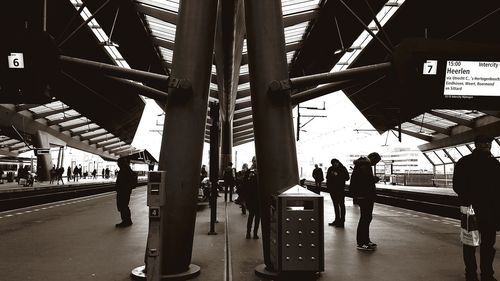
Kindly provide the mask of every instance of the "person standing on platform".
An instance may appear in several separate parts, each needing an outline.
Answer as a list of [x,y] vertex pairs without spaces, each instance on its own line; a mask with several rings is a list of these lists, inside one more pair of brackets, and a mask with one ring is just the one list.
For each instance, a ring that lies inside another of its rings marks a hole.
[[[461,206],[468,206],[472,205],[478,220],[478,229],[480,233],[480,259],[481,281],[487,281],[497,280],[494,277],[493,263],[496,251],[494,247],[496,240],[496,231],[500,230],[500,205],[498,201],[500,197],[500,162],[490,153],[493,137],[482,135],[477,135],[474,141],[476,147],[472,153],[461,158],[455,165],[453,177],[453,189],[458,195]],[[465,272],[466,280],[479,280],[476,273],[477,267],[475,253],[475,247],[463,244],[463,258],[465,265]]]
[[242,210],[242,214],[246,214],[246,198],[245,200],[246,194],[246,187],[244,183],[246,173],[248,170],[248,164],[244,163],[241,170],[237,172],[236,177],[236,184],[238,196],[236,203],[240,204]]
[[67,171],[67,182],[69,183],[72,177],[72,171],[70,166],[68,166]]
[[331,164],[332,166],[328,168],[326,178],[327,189],[330,194],[333,203],[335,214],[335,220],[331,223],[328,224],[331,226],[339,227],[343,228],[344,226],[346,210],[345,205],[345,183],[349,178],[349,174],[347,170],[338,159],[332,159]]
[[118,165],[120,169],[117,176],[116,182],[117,194],[116,198],[117,208],[120,213],[121,218],[121,222],[115,225],[116,227],[120,228],[127,227],[132,225],[131,214],[129,207],[129,203],[132,190],[135,186],[137,182],[137,176],[135,172],[130,168],[130,164],[128,159],[124,158],[118,158]]
[[105,170],[103,167],[102,172],[101,174],[102,176],[103,181],[105,178]]
[[95,168],[92,173],[92,176],[95,181],[97,175],[97,171]]
[[259,196],[258,192],[257,169],[257,164],[255,155],[252,160],[252,166],[247,170],[244,181],[245,189],[245,194],[248,211],[246,239],[251,239],[252,225],[254,226],[253,231],[253,239],[259,239],[258,231],[260,220],[260,215]]
[[357,229],[357,249],[361,250],[372,251],[378,246],[370,240],[369,230],[370,224],[372,220],[372,216],[376,194],[376,190],[375,183],[379,181],[378,177],[374,176],[372,169],[381,159],[380,154],[374,152],[365,157],[361,157],[354,161],[354,169],[352,174],[349,188],[354,199],[356,199],[360,208],[360,217]]
[[75,165],[75,168],[73,170],[73,181],[76,182],[74,181],[78,182],[79,173],[78,166]]
[[324,180],[323,172],[321,168],[318,167],[318,164],[315,164],[315,168],[313,171],[312,175],[315,181],[315,187],[314,192],[318,194],[320,194],[321,188],[321,184]]
[[235,182],[236,173],[234,168],[232,167],[233,163],[229,161],[228,165],[225,170],[223,176],[225,189],[224,196],[224,201],[227,202],[227,197],[229,191],[229,201],[232,202],[232,198]]
[[62,182],[60,183],[64,185],[63,177],[64,171],[64,167],[60,166],[62,167],[60,167],[56,169],[57,177],[57,183],[58,185],[60,180]]
[[55,165],[53,165],[53,166],[49,172],[50,174],[50,182],[49,180],[50,184],[54,183],[52,182],[55,181],[57,177],[57,171]]

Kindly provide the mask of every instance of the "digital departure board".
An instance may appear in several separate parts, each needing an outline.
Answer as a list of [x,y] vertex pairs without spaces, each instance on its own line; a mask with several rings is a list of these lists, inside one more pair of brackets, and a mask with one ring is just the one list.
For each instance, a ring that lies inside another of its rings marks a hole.
[[500,97],[500,62],[484,61],[473,61],[447,60],[446,64],[444,86],[444,91],[443,93],[446,98],[471,98],[475,96],[490,97]]

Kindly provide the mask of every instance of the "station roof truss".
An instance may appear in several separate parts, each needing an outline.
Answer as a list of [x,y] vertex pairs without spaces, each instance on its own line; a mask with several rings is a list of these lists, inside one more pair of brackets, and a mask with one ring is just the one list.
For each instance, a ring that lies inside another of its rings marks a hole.
[[[47,30],[56,40],[63,56],[73,57],[159,75],[160,79],[133,81],[123,77],[110,77],[81,68],[63,64],[63,81],[53,95],[55,99],[51,104],[41,105],[22,104],[1,106],[6,110],[36,123],[55,134],[66,136],[87,150],[113,159],[138,151],[130,145],[140,120],[147,92],[167,93],[168,86],[160,77],[167,79],[171,72],[180,0],[106,0],[64,0],[48,4]],[[499,6],[495,1],[484,1],[471,6],[460,1],[402,0],[349,1],[341,0],[282,0],[286,55],[291,79],[298,77],[329,72],[333,74],[361,67],[389,62],[391,50],[407,37],[424,36],[431,38],[446,39],[452,36],[459,40],[498,44],[500,37],[492,36],[494,27],[500,24]],[[461,110],[416,108],[404,114],[382,102],[387,78],[381,75],[367,79],[342,80],[319,87],[308,85],[291,90],[292,105],[320,96],[342,91],[378,131],[397,130],[426,141],[420,150],[429,151],[470,142],[476,134],[488,132],[500,135],[500,111]],[[243,14],[238,13],[233,38],[227,39],[217,28],[211,79],[209,101],[219,101],[222,120],[229,118],[233,121],[233,146],[253,141],[253,131],[247,48]],[[17,137],[18,143],[9,148],[7,140],[0,142],[0,153],[15,154],[30,148],[19,143],[21,139]],[[229,66],[218,41],[233,40],[233,55]],[[237,10],[243,1],[221,1],[219,5]],[[43,20],[40,7],[35,5],[30,14],[38,14],[31,21],[39,23]],[[456,24],[443,24],[443,14],[453,15]],[[227,67],[235,68],[236,77],[224,77]],[[205,141],[209,141],[210,118],[207,118]],[[235,90],[223,90],[228,81],[235,85]],[[4,136],[16,140],[16,135]],[[162,108],[165,101],[157,101]]]

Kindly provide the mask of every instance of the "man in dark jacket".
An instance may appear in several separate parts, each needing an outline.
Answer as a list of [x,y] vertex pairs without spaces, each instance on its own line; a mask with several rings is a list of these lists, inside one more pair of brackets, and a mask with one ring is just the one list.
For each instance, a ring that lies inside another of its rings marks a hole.
[[[456,164],[454,169],[453,184],[453,188],[458,195],[460,202],[462,206],[468,206],[472,205],[478,220],[478,228],[481,236],[480,253],[480,258],[481,280],[496,280],[493,276],[494,272],[492,266],[495,254],[496,231],[500,229],[500,205],[498,201],[500,197],[500,162],[493,157],[490,152],[491,148],[492,137],[482,135],[478,135],[475,139],[475,150],[469,155],[462,157]],[[475,254],[475,247],[463,244],[463,255],[465,266],[465,270],[466,280],[479,280],[476,272],[477,268]]]
[[118,158],[118,165],[120,169],[116,180],[117,196],[116,198],[117,208],[121,216],[122,222],[115,225],[115,226],[120,228],[125,227],[132,225],[130,208],[128,206],[132,190],[137,182],[137,175],[132,170],[129,165],[129,160],[125,158]]
[[315,168],[312,175],[315,181],[315,187],[314,192],[318,194],[320,194],[321,188],[321,184],[324,180],[323,172],[321,168],[319,168],[317,164],[315,164]]
[[375,166],[381,159],[380,155],[375,152],[368,154],[368,157],[361,157],[354,161],[354,167],[349,188],[352,194],[353,198],[357,200],[360,208],[360,217],[357,229],[357,249],[362,250],[373,251],[377,245],[370,240],[369,231],[369,227],[372,220],[372,216],[375,198],[376,196],[376,189],[375,184],[380,179],[373,175],[372,166]]
[[346,212],[345,205],[345,183],[349,178],[349,174],[346,168],[342,165],[340,161],[336,159],[332,159],[331,162],[332,166],[328,168],[326,177],[327,183],[327,189],[330,194],[333,203],[335,214],[335,221],[334,221],[328,225],[332,226],[339,227],[344,227],[345,217]]

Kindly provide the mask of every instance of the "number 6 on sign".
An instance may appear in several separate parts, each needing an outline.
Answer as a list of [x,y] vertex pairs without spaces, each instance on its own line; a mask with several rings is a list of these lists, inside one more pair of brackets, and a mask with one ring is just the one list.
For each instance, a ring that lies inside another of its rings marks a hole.
[[23,53],[11,53],[8,57],[8,62],[9,68],[24,68],[24,62]]
[[426,75],[436,75],[437,73],[437,60],[428,60],[424,63],[423,68],[423,74]]

